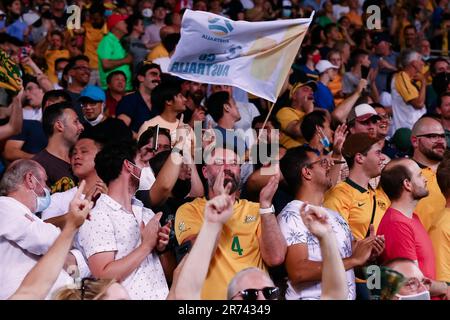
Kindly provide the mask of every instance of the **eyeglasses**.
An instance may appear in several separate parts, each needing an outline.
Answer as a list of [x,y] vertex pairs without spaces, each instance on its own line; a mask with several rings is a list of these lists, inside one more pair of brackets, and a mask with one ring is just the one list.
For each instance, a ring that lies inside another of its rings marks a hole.
[[427,134],[418,135],[415,137],[423,137],[431,140],[432,141],[436,141],[440,139],[445,139],[445,134],[442,134],[431,133]]
[[419,289],[421,285],[425,286],[426,288],[430,288],[432,283],[430,279],[426,278],[424,278],[421,280],[418,279],[418,278],[413,277],[413,278],[407,278],[403,286],[412,291],[415,291]]
[[219,166],[227,164],[229,166],[235,166],[239,165],[238,161],[236,159],[230,160],[223,159],[217,158],[218,159],[214,159],[214,165],[218,165]]
[[310,163],[305,166],[311,168],[314,164],[319,163],[322,168],[327,169],[330,165],[331,167],[331,161],[325,158],[323,158],[316,161]]
[[279,296],[279,288],[277,287],[264,287],[266,288],[258,289],[247,289],[240,291],[231,298],[231,300],[235,299],[237,296],[241,296],[244,301],[253,301],[257,300],[260,291],[263,295],[266,300],[277,300]]
[[382,119],[380,120],[391,121],[392,119],[392,117],[390,115],[386,114],[382,115],[384,114],[378,114],[378,116]]
[[85,102],[81,104],[81,108],[83,109],[87,108],[91,107],[89,108],[94,108],[98,106],[98,102],[96,102],[90,101],[92,102]]
[[357,119],[357,122],[363,125],[376,124],[378,123],[379,119],[375,117],[372,117],[364,121],[358,121]]
[[91,72],[92,69],[88,67],[81,66],[80,66],[73,67],[73,70],[79,70]]
[[85,296],[86,286],[86,282],[90,281],[94,281],[97,279],[86,277],[88,278],[83,278],[81,281],[81,289],[80,287],[81,293],[81,300],[84,300]]
[[326,158],[323,158],[305,165],[305,167],[313,168],[312,167],[313,165],[317,163],[319,163],[322,168],[327,169],[327,168],[335,165],[344,163],[344,161],[335,160],[331,160]]

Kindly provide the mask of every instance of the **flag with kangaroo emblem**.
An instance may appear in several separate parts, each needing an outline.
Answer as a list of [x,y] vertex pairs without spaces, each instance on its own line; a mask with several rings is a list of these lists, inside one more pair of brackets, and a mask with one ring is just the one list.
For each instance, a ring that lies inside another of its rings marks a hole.
[[206,83],[236,86],[256,96],[275,102],[279,94],[293,62],[297,55],[302,42],[314,15],[305,19],[293,19],[263,22],[257,22],[235,21],[221,16],[206,12],[186,10],[182,21],[181,38],[171,59],[168,70],[172,74],[187,80]]

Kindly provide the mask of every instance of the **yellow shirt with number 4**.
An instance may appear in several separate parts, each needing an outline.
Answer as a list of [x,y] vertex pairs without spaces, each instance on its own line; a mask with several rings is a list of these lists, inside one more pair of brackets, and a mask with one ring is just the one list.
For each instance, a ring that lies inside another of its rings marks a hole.
[[[259,243],[259,239],[261,235],[261,222],[259,214],[259,203],[250,202],[242,199],[235,202],[233,208],[233,214],[224,226],[220,235],[215,253],[212,258],[206,279],[201,294],[202,299],[213,300],[227,300],[227,288],[230,281],[238,271],[250,267],[256,267],[266,270],[260,251]],[[182,244],[188,237],[198,235],[204,220],[204,210],[207,200],[204,198],[197,198],[191,202],[183,205],[177,210],[175,221],[175,233],[179,244]]]

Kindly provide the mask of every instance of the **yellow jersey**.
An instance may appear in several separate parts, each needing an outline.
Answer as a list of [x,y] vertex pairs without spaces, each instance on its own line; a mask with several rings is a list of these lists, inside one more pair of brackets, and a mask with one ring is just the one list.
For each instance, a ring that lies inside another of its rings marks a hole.
[[151,50],[147,57],[147,58],[148,61],[152,61],[158,58],[170,57],[168,52],[162,44],[163,43],[159,43],[158,45]]
[[346,220],[349,225],[353,235],[357,241],[365,238],[368,232],[370,223],[374,214],[373,223],[376,232],[382,218],[385,212],[390,205],[389,199],[381,188],[373,189],[370,187],[366,189],[360,186],[349,178],[339,183],[325,194],[324,206],[338,212]]
[[84,22],[83,26],[85,30],[85,50],[84,54],[89,58],[89,64],[92,69],[97,70],[98,68],[98,60],[97,49],[101,40],[109,32],[105,23],[101,29],[94,28],[90,22]]
[[427,187],[429,191],[429,195],[418,202],[416,207],[415,212],[419,217],[425,229],[425,230],[429,231],[430,226],[431,226],[439,213],[444,209],[446,204],[446,200],[441,191],[438,185],[437,180],[436,173],[430,168],[422,165],[418,163],[418,164],[422,169],[422,175],[426,178],[427,182]]
[[450,208],[446,208],[441,211],[436,213],[438,217],[435,221],[431,226],[429,232],[430,237],[432,241],[435,255],[436,263],[436,280],[440,281],[444,281],[450,284]]
[[279,123],[280,123],[281,129],[285,134],[280,136],[280,144],[288,149],[303,145],[306,141],[303,139],[295,139],[289,136],[285,131],[289,124],[293,121],[301,121],[305,115],[305,113],[291,107],[284,107],[277,112],[276,117]]
[[56,74],[55,73],[55,61],[60,58],[65,58],[69,59],[70,57],[70,53],[68,50],[64,49],[62,50],[47,50],[45,53],[45,58],[47,66],[47,70],[46,74],[50,81],[54,84],[58,83],[58,79]]
[[[259,243],[259,239],[261,235],[261,222],[259,214],[259,204],[242,199],[235,202],[233,208],[233,215],[224,226],[219,238],[216,251],[212,258],[206,279],[201,294],[202,299],[215,300],[225,300],[227,297],[227,288],[230,281],[238,271],[250,267],[256,267],[266,270],[260,251]],[[178,241],[181,245],[185,239],[191,236],[196,236],[199,232],[203,223],[204,217],[204,210],[207,200],[204,198],[197,198],[191,202],[183,205],[177,210],[175,221],[175,233]]]

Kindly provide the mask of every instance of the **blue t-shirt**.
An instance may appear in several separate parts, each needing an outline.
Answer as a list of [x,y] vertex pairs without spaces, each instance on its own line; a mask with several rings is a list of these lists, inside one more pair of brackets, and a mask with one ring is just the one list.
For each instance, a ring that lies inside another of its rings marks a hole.
[[24,34],[28,26],[26,23],[20,20],[16,20],[15,22],[6,27],[7,34],[20,40],[20,41],[24,41]]
[[226,146],[227,148],[235,150],[241,160],[244,158],[247,147],[245,142],[245,138],[239,134],[242,131],[236,131],[232,129],[226,129],[216,125],[215,129],[216,135],[216,140],[217,146]]
[[42,150],[47,147],[48,140],[43,130],[42,123],[36,120],[23,120],[22,132],[19,134],[11,137],[9,140],[24,141],[24,145],[22,146],[21,150],[27,153],[36,154]]
[[117,106],[116,116],[123,114],[127,115],[131,120],[130,127],[133,131],[137,133],[144,122],[158,115],[157,110],[150,110],[138,90],[137,92],[124,96],[120,101]]
[[315,92],[314,93],[314,99],[316,106],[321,108],[326,109],[330,112],[332,112],[333,111],[335,107],[333,95],[330,89],[321,82],[319,80],[317,83],[317,88]]
[[319,76],[319,74],[317,70],[313,70],[309,69],[306,65],[302,65],[301,64],[300,69],[307,77],[312,79],[317,80]]

